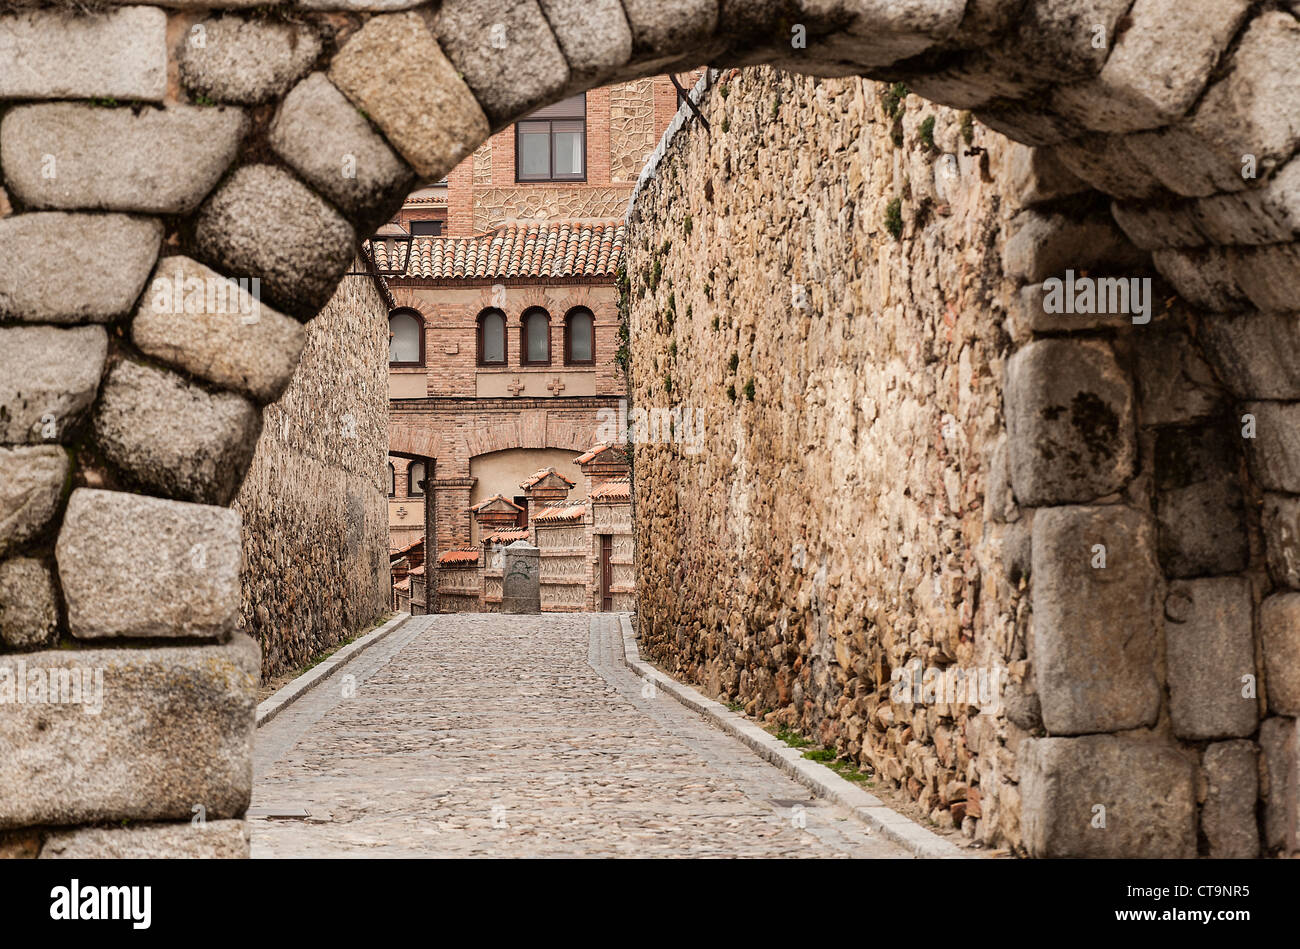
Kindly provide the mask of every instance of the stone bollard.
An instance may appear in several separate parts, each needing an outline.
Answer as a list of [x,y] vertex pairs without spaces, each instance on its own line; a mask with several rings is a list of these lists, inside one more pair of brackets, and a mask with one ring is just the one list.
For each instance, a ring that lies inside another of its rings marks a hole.
[[506,613],[540,613],[540,549],[524,540],[518,540],[504,549],[503,582],[501,612]]

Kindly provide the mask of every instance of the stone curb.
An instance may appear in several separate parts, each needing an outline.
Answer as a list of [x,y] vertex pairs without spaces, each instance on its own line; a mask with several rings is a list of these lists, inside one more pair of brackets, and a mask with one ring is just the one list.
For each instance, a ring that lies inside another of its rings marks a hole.
[[807,787],[817,796],[831,800],[845,808],[870,828],[918,857],[976,859],[976,855],[963,850],[888,807],[884,802],[821,765],[803,758],[799,750],[790,747],[745,718],[688,686],[678,682],[641,660],[628,613],[619,613],[624,649],[624,662],[631,670],[686,706],[702,715],[724,731],[742,741],[758,754]]
[[383,625],[340,649],[327,659],[287,684],[257,706],[255,727],[260,727],[275,718],[279,713],[336,673],[342,666],[404,625],[412,616],[408,613],[401,613]]

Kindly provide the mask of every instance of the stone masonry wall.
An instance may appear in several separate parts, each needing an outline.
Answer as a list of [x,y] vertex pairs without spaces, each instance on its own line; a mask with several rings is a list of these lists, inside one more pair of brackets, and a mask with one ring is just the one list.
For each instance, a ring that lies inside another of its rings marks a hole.
[[[230,509],[255,455],[264,410],[290,383],[312,321],[355,260],[357,244],[417,186],[440,180],[497,130],[574,92],[697,67],[771,64],[806,74],[899,82],[1036,151],[997,263],[1002,207],[977,199],[1006,164],[975,125],[968,149],[952,141],[955,116],[887,102],[858,86],[737,87],[735,108],[710,100],[716,153],[683,160],[719,163],[688,187],[661,176],[642,197],[665,196],[632,270],[649,289],[632,321],[645,340],[632,371],[644,404],[653,396],[735,409],[703,423],[720,450],[689,455],[647,485],[646,508],[662,525],[643,565],[653,648],[752,696],[785,694],[802,725],[843,740],[971,833],[1039,855],[1133,856],[1296,852],[1300,776],[1297,503],[1300,492],[1300,346],[1294,321],[1300,290],[1300,25],[1296,0],[788,0],[674,0],[292,0],[253,9],[246,0],[165,0],[163,5],[59,0],[0,10],[0,672],[0,828],[30,854],[40,827],[61,826],[97,853],[243,853],[259,651],[240,631],[241,515]],[[1003,717],[933,703],[895,716],[880,694],[905,661],[978,669],[1002,657],[1011,670]],[[1145,260],[1114,232],[1113,219],[1173,287],[1143,325],[1062,319],[1046,307],[1062,277],[1146,279]],[[662,581],[682,558],[690,565],[737,563],[690,611]],[[86,714],[70,690],[103,674],[102,714]],[[969,229],[963,244],[933,231],[945,205]],[[748,255],[749,286],[718,270],[721,252]],[[692,286],[673,273],[693,235],[699,257]],[[718,239],[701,202],[739,209]],[[694,482],[722,513],[709,521],[680,487]],[[1007,344],[966,320],[996,318],[1000,299]],[[1098,193],[1052,184],[1059,163]],[[245,320],[252,280],[260,285],[260,318]],[[468,493],[466,479],[442,478],[433,487]],[[1023,633],[1024,582],[1034,614]],[[413,456],[439,455],[409,436]]]
[[235,506],[243,517],[242,628],[261,643],[263,679],[297,668],[379,618],[387,609],[389,597],[386,467],[387,441],[387,305],[370,276],[346,276],[327,305],[309,325],[301,362],[284,396],[265,410],[262,436]]
[[[672,140],[630,208],[627,300],[634,406],[677,410],[685,434],[635,436],[635,510],[641,632],[655,661],[771,722],[797,729],[906,790],[934,821],[990,845],[1041,856],[1252,855],[1288,847],[1286,718],[1293,664],[1268,628],[1291,603],[1284,594],[1251,618],[1271,586],[1258,530],[1259,490],[1247,475],[1229,355],[1246,342],[1191,311],[1112,221],[1105,201],[1044,150],[1012,144],[960,111],[937,107],[897,84],[799,78],[766,69],[725,72],[701,97],[710,131],[691,121]],[[1047,314],[1042,281],[1066,274],[1152,279],[1150,318]],[[1096,807],[1112,811],[1109,831],[1095,834]]]

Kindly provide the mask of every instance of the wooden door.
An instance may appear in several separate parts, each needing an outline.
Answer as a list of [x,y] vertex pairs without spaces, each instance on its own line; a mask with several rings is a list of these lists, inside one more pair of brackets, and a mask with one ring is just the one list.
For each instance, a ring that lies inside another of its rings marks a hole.
[[612,611],[612,535],[600,535],[601,547],[600,559],[601,611]]

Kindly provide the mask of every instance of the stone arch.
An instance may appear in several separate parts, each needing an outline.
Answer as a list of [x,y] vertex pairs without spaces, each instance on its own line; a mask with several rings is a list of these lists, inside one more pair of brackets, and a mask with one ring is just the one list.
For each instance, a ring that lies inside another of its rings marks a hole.
[[[937,102],[973,110],[975,119],[1014,140],[1048,149],[1070,171],[1114,201],[1113,216],[1185,299],[1204,310],[1205,337],[1261,428],[1249,459],[1260,485],[1281,497],[1300,493],[1298,349],[1291,315],[1300,296],[1300,220],[1294,169],[1300,134],[1294,80],[1300,45],[1295,3],[1178,4],[1165,0],[923,0],[896,4],[849,0],[684,0],[680,3],[452,0],[374,15],[352,0],[337,0],[260,27],[276,66],[253,75],[228,75],[207,56],[262,60],[213,22],[204,52],[168,29],[170,10],[144,3],[94,15],[48,7],[0,17],[0,100],[12,100],[0,123],[3,187],[14,212],[0,220],[0,335],[0,398],[16,406],[0,429],[4,464],[42,482],[52,500],[26,507],[14,535],[42,571],[83,577],[101,599],[121,595],[132,604],[104,628],[70,581],[50,604],[66,631],[105,643],[140,637],[205,637],[223,672],[242,675],[248,715],[257,663],[228,639],[238,606],[239,518],[225,507],[250,459],[262,409],[287,385],[304,343],[302,326],[326,303],[353,261],[359,240],[387,217],[415,182],[439,179],[497,130],[538,107],[600,84],[699,66],[769,64],[815,75],[857,75],[906,84]],[[74,791],[84,777],[69,770],[60,821],[75,824],[108,819],[189,820],[190,801],[209,801],[208,818],[239,816],[248,802],[244,772],[191,760],[193,778],[172,798],[141,802],[127,813]],[[1037,284],[1076,242],[1111,237],[1110,221],[1073,222],[1030,216],[1005,265]],[[204,586],[159,592],[104,542],[113,524],[162,547],[179,563],[197,543],[206,551]],[[208,434],[199,459],[160,465],[140,442],[148,427],[108,423],[156,412],[163,403],[194,413],[185,420]],[[219,289],[236,307],[258,305],[258,321],[232,320],[230,306],[193,313],[169,287],[174,276]],[[0,774],[0,827],[47,823],[38,801],[5,794],[27,785],[28,774]],[[1053,340],[1022,361],[1020,385],[1031,390],[1051,375]],[[437,459],[444,447],[399,426],[392,434],[396,453]],[[51,381],[20,403],[9,384],[35,366]],[[481,444],[514,447],[538,442],[533,432],[484,433]],[[68,287],[64,260],[95,269],[103,281]],[[234,731],[209,757],[220,765],[247,755]],[[56,178],[41,173],[52,136],[69,156]],[[70,458],[59,449],[85,432],[104,450]],[[548,426],[544,440],[582,451],[589,440]],[[1072,500],[1049,476],[1036,484],[1043,504]],[[531,51],[527,74],[500,67],[513,47]],[[151,607],[202,596],[198,617]],[[110,358],[106,323],[130,323]],[[205,331],[177,339],[172,328],[189,317]],[[142,109],[99,108],[89,99],[139,102]],[[1273,720],[1291,722],[1300,709],[1284,703]],[[226,279],[259,281],[260,291],[229,287]],[[57,495],[68,476],[75,488],[65,507]],[[222,12],[222,0],[200,0],[191,6]],[[50,55],[73,43],[85,56]],[[169,87],[167,61],[182,83]]]

